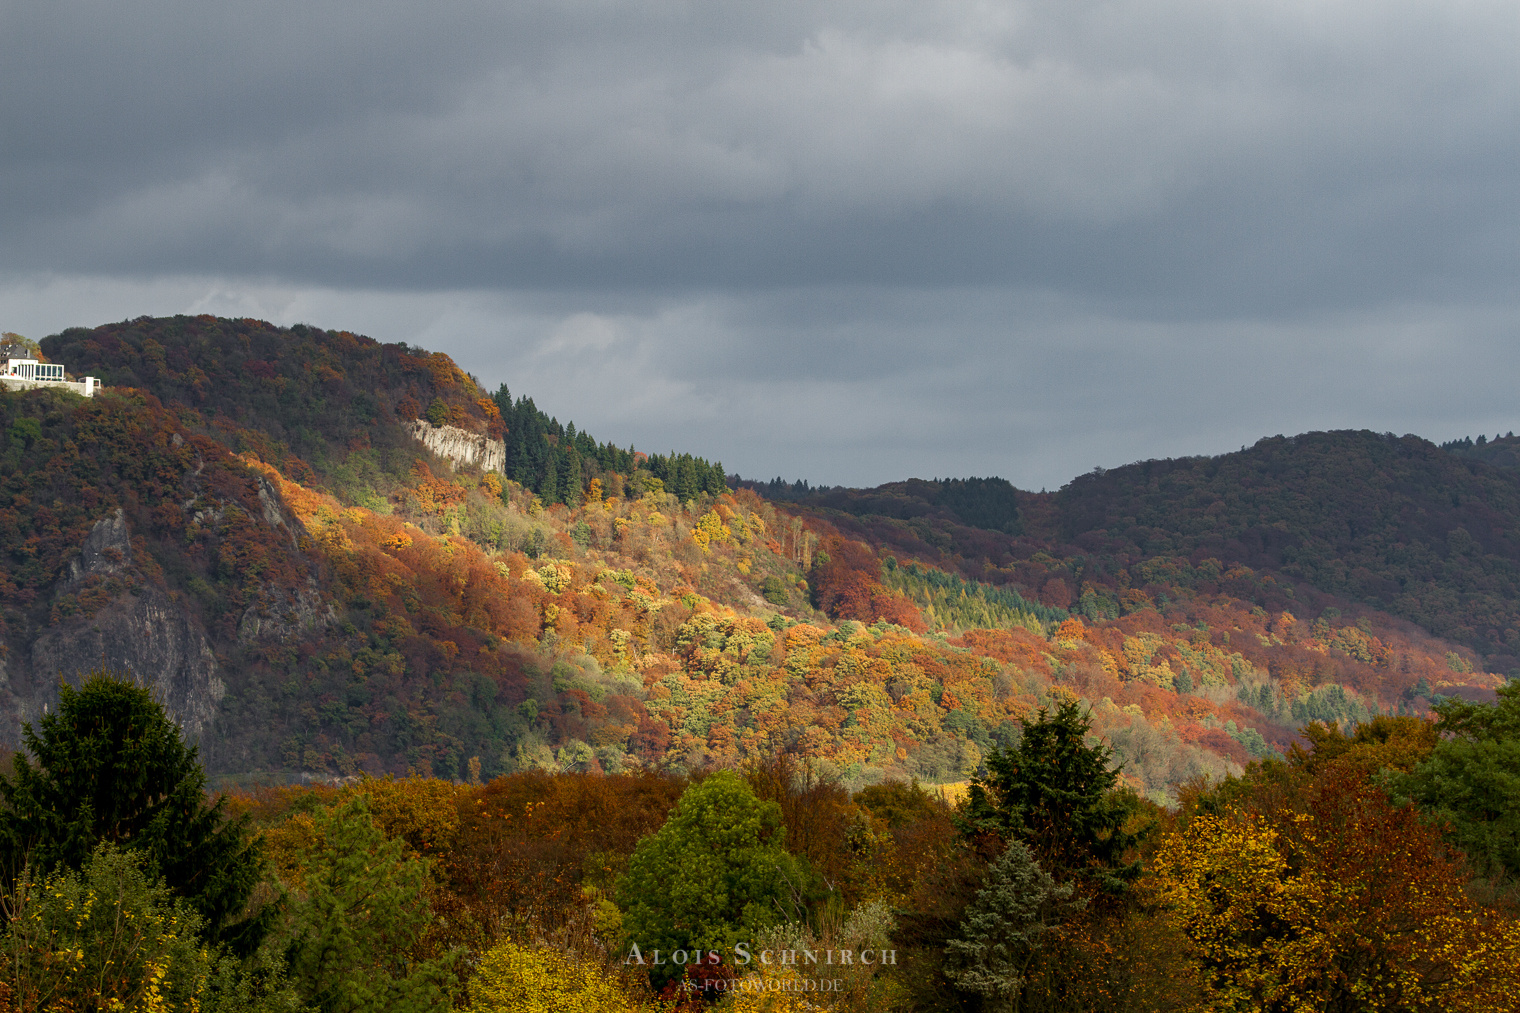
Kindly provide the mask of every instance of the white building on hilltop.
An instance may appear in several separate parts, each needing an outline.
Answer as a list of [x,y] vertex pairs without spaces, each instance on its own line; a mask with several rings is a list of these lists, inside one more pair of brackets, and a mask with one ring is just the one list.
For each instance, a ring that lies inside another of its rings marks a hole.
[[87,397],[92,397],[101,384],[93,377],[84,377],[78,382],[67,380],[65,367],[59,364],[43,363],[33,358],[8,358],[0,375],[0,383],[10,389],[22,389],[45,386],[70,389]]

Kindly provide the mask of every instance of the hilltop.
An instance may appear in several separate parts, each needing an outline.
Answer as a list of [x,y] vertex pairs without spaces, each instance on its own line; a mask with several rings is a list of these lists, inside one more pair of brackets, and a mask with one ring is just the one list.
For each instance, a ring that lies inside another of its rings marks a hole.
[[[1516,474],[1415,440],[1345,432],[1264,441],[1237,456],[1139,464],[1083,477],[1055,494],[1025,493],[997,478],[900,482],[874,490],[781,490],[728,480],[720,463],[602,443],[504,387],[490,393],[448,356],[337,331],[179,316],[67,331],[41,342],[47,355],[110,385],[93,402],[43,390],[3,396],[0,419],[9,439],[0,487],[0,595],[9,734],[51,702],[53,676],[107,660],[153,683],[218,773],[283,777],[416,771],[458,780],[524,769],[604,770],[729,765],[792,750],[859,784],[891,776],[961,781],[1040,708],[1083,698],[1138,789],[1167,798],[1179,783],[1288,748],[1301,723],[1424,709],[1437,694],[1489,695],[1514,663],[1513,547],[1504,518],[1515,516]],[[450,447],[493,448],[487,465]]]
[[[840,521],[847,529],[969,577],[1036,589],[1048,605],[1074,608],[1089,619],[1112,618],[1125,611],[1123,593],[1139,580],[1128,569],[1148,561],[1182,559],[1190,568],[1205,560],[1269,571],[1291,599],[1295,589],[1334,596],[1397,616],[1471,649],[1494,671],[1520,671],[1520,530],[1520,472],[1509,465],[1513,441],[1438,446],[1417,437],[1345,431],[1263,439],[1252,447],[1221,456],[1149,461],[1083,475],[1054,493],[1024,493],[1003,483],[1000,525],[977,523],[944,506],[943,484],[912,480],[868,490],[838,489],[786,496],[798,508]],[[1039,553],[1063,560],[1062,573],[1029,565]],[[776,485],[746,484],[768,495]]]

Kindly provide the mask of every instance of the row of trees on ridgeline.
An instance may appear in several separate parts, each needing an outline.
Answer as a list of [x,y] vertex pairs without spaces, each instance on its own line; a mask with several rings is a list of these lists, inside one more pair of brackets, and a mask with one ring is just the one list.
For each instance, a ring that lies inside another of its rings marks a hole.
[[[536,493],[544,503],[561,503],[578,507],[592,479],[616,474],[619,487],[631,483],[629,491],[636,497],[649,488],[671,492],[683,502],[728,491],[723,466],[689,454],[645,455],[607,443],[600,443],[571,423],[563,425],[540,410],[529,396],[513,400],[507,385],[502,384],[492,398],[505,428],[506,476]],[[606,480],[601,487],[611,489]]]

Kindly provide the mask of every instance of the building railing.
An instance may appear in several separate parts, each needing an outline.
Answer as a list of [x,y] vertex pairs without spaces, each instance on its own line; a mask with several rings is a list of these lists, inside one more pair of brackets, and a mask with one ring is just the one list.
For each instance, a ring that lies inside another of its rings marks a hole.
[[8,387],[23,388],[37,386],[64,387],[91,398],[102,385],[96,378],[87,376],[78,381],[68,381],[64,365],[44,363],[34,359],[13,359],[7,359],[0,373],[0,380]]

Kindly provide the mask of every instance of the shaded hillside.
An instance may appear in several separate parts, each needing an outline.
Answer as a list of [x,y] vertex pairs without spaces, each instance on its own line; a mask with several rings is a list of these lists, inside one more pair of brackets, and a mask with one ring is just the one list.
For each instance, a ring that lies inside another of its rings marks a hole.
[[765,483],[736,479],[735,484],[750,488],[771,500],[797,502],[859,516],[879,516],[900,520],[929,519],[1010,534],[1019,534],[1021,527],[1018,492],[1005,478],[973,478],[964,479],[911,479],[864,490],[839,487],[809,488],[806,482],[787,484],[778,479]]
[[1369,604],[1475,649],[1500,671],[1520,671],[1520,471],[1507,466],[1514,448],[1508,439],[1441,449],[1425,440],[1364,432],[1334,432],[1265,439],[1245,451],[1216,457],[1149,461],[1081,476],[1054,494],[1017,493],[1019,535],[970,526],[934,501],[931,483],[910,481],[868,490],[828,489],[797,498],[797,507],[879,547],[997,586],[1008,585],[1050,607],[1081,609],[1085,586],[1097,593],[1084,611],[1091,619],[1118,613],[1121,591],[1153,581],[1136,571],[1142,563],[1154,571],[1168,560],[1184,560],[1189,569],[1210,558],[1276,573],[1279,585],[1254,605],[1279,608],[1310,588],[1341,599]]
[[1469,460],[1473,460],[1500,467],[1520,469],[1520,439],[1511,432],[1503,436],[1496,435],[1491,441],[1483,434],[1475,439],[1470,437],[1440,444],[1441,449],[1455,456]]
[[32,718],[55,699],[56,676],[105,662],[141,672],[152,681],[193,735],[213,724],[222,689],[213,646],[270,637],[289,638],[323,624],[326,611],[316,585],[324,571],[323,559],[297,547],[305,534],[262,474],[214,440],[188,430],[150,394],[103,395],[89,400],[46,388],[0,397],[0,429],[6,440],[0,470],[0,665],[9,724],[0,733],[8,744],[16,741],[15,717]]
[[361,498],[408,474],[414,456],[406,425],[431,410],[439,420],[470,431],[501,437],[500,414],[448,357],[396,345],[382,345],[366,337],[299,326],[285,330],[254,320],[226,320],[203,316],[137,320],[91,329],[72,329],[44,340],[48,354],[113,386],[151,391],[163,404],[175,406],[188,424],[202,428],[236,452],[252,452],[301,479],[337,481],[342,491]]
[[1322,433],[1264,439],[1245,451],[1218,457],[1145,462],[1079,477],[1056,494],[1060,539],[1106,555],[1213,557],[1277,570],[1333,594],[1373,604],[1489,656],[1502,671],[1520,667],[1520,495],[1520,473],[1461,459],[1415,436],[1396,437],[1363,431]]

